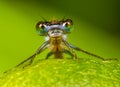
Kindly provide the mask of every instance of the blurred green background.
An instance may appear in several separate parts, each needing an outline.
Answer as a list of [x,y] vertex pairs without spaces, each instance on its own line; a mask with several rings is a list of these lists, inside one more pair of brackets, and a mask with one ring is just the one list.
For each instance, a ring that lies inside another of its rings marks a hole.
[[[4,72],[4,71],[13,67],[23,60],[25,59],[34,53],[39,46],[44,42],[44,37],[42,36],[37,35],[36,31],[35,30],[35,26],[38,21],[43,20],[41,16],[48,20],[55,19],[59,20],[63,18],[65,16],[66,18],[70,18],[73,20],[74,24],[74,31],[69,35],[68,36],[68,42],[70,42],[75,45],[81,48],[89,51],[107,58],[112,57],[120,58],[120,36],[119,17],[118,0],[83,0],[56,0],[27,0],[21,1],[23,0],[8,0],[10,1],[5,0],[1,0],[0,3],[0,73]],[[91,57],[83,53],[78,53],[77,51],[78,56],[81,58]],[[43,52],[42,54],[38,56],[39,59],[45,57],[46,53],[47,52]]]

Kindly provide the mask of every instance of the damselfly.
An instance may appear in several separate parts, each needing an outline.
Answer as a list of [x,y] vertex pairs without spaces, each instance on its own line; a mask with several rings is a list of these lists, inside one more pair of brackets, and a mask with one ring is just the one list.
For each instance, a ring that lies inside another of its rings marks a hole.
[[19,64],[16,66],[18,66],[26,62],[27,61],[29,61],[29,64],[31,64],[36,56],[37,55],[39,54],[47,48],[50,48],[50,52],[47,54],[46,59],[47,59],[52,55],[54,55],[55,58],[63,58],[63,53],[70,55],[72,58],[76,60],[77,58],[78,60],[78,58],[75,52],[73,51],[76,50],[82,52],[95,57],[103,60],[111,60],[114,58],[108,59],[106,59],[102,57],[97,55],[84,50],[67,42],[67,33],[68,35],[71,31],[73,27],[73,23],[71,19],[64,19],[59,21],[57,20],[48,21],[44,20],[46,21],[41,21],[36,24],[36,30],[39,35],[47,37],[46,38],[45,42],[44,42],[38,49],[34,54]]

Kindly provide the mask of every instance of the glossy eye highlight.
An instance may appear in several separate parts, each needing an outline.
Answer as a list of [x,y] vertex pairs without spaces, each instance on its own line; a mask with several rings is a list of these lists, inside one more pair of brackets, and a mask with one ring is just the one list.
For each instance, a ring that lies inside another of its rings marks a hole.
[[43,34],[43,36],[46,35],[47,31],[46,26],[44,22],[38,22],[36,25],[36,30],[38,34],[42,36]]
[[70,27],[72,25],[72,21],[69,19],[67,19],[63,24],[63,26],[68,27]]
[[45,25],[43,24],[39,24],[39,28],[42,29],[46,28],[45,27]]
[[65,21],[64,19],[62,26],[64,26],[65,27],[64,32],[65,33],[70,33],[71,32],[73,28],[72,29],[73,23],[71,19],[66,19]]

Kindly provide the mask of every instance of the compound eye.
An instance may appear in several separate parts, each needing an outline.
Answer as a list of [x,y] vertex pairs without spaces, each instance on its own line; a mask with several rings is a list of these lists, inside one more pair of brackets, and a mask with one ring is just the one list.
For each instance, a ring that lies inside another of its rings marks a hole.
[[39,24],[39,28],[42,29],[46,28],[45,27],[45,24],[41,24],[43,23]]
[[70,26],[70,22],[67,22],[63,23],[63,26],[67,27]]
[[72,26],[72,20],[68,19],[64,21],[66,22],[63,23],[63,26],[70,28],[68,27]]
[[73,24],[71,19],[66,19],[63,24],[64,28],[65,27],[64,31],[66,32],[64,33],[68,33],[71,32],[72,28],[73,30],[72,26]]
[[46,31],[46,26],[44,22],[38,22],[36,26],[36,30],[39,35],[46,35],[47,29]]

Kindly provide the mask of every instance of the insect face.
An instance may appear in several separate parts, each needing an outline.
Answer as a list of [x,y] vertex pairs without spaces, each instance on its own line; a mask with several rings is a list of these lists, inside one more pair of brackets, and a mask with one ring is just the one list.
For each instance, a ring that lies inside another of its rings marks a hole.
[[72,26],[73,24],[71,19],[65,19],[67,20],[56,21],[58,20],[47,21],[43,22],[41,21],[37,23],[36,27],[36,31],[37,31],[39,35],[48,36],[46,35],[54,37],[59,36],[63,34],[66,34],[71,32],[72,28]]
[[50,37],[58,37],[62,36],[63,32],[61,29],[55,28],[56,29],[52,29],[48,31],[49,38]]

